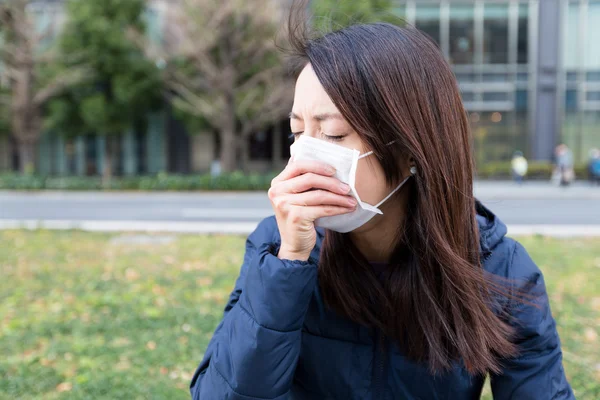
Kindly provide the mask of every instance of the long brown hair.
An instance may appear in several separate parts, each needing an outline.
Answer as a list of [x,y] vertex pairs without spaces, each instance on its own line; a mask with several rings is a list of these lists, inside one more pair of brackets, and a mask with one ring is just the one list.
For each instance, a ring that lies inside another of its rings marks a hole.
[[[452,70],[436,46],[427,36],[410,26],[401,27],[385,23],[355,25],[312,38],[306,13],[306,1],[296,1],[290,15],[288,30],[293,53],[303,66],[310,63],[325,90],[339,110],[374,153],[383,167],[390,186],[401,179],[397,161],[399,156],[413,159],[418,171],[414,180],[403,189],[408,191],[407,217],[396,233],[396,245],[382,286],[368,262],[353,245],[348,235],[327,231],[321,252],[319,282],[324,300],[328,307],[358,323],[380,330],[396,342],[408,357],[418,362],[426,362],[433,373],[451,369],[454,362],[461,361],[471,374],[482,374],[500,371],[500,359],[516,355],[516,346],[511,342],[512,330],[491,308],[495,294],[503,294],[503,287],[486,274],[481,265],[479,236],[473,192],[473,167],[468,120]],[[394,140],[397,146],[385,146]]]

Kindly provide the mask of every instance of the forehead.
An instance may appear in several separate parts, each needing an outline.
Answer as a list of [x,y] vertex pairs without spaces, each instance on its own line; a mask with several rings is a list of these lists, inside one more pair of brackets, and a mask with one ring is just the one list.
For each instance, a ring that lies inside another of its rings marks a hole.
[[296,82],[293,111],[302,117],[318,113],[331,112],[338,112],[337,108],[326,92],[310,64],[308,64],[302,71]]

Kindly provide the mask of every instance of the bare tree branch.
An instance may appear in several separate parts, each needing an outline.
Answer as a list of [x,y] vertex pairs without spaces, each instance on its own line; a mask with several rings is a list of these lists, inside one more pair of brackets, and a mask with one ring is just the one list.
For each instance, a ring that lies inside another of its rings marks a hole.
[[243,147],[244,140],[254,132],[285,117],[291,107],[292,97],[292,84],[287,72],[285,63],[275,43],[275,35],[281,24],[279,8],[282,2],[275,0],[178,0],[170,5],[167,14],[165,41],[162,45],[150,42],[141,35],[137,35],[136,42],[144,49],[146,54],[164,65],[165,82],[174,95],[173,104],[185,113],[195,116],[205,121],[219,133],[222,145],[221,161],[224,171],[235,169],[240,158],[235,145]]
[[3,95],[1,101],[10,111],[11,133],[18,143],[21,156],[21,171],[25,172],[32,168],[33,158],[32,152],[33,146],[40,138],[42,126],[42,108],[47,101],[68,86],[78,82],[86,76],[88,72],[81,70],[63,72],[60,76],[56,76],[48,83],[41,82],[40,75],[40,68],[59,59],[60,55],[43,43],[56,32],[58,20],[50,20],[48,25],[41,31],[37,29],[29,0],[12,0],[0,3],[0,22],[3,32],[3,39],[0,45],[0,61],[3,65],[3,74],[7,79],[10,95]]
[[60,74],[54,77],[52,81],[38,91],[33,98],[33,103],[41,107],[44,104],[51,98],[59,94],[69,87],[76,85],[93,78],[93,71],[87,67],[71,68],[67,73]]

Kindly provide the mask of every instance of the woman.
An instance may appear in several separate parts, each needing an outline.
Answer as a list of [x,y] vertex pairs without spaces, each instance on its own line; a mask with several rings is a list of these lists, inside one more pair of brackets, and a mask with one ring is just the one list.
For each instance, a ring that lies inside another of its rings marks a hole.
[[291,124],[296,139],[291,162],[273,182],[268,194],[276,215],[263,221],[247,241],[244,263],[226,309],[192,382],[191,391],[193,399],[474,399],[480,396],[486,375],[490,375],[494,399],[573,399],[573,395],[564,375],[559,339],[549,307],[543,276],[521,245],[505,237],[507,227],[472,197],[473,173],[468,122],[453,73],[434,43],[415,29],[383,24],[355,25],[310,41],[292,24],[292,43],[304,62],[297,81]]

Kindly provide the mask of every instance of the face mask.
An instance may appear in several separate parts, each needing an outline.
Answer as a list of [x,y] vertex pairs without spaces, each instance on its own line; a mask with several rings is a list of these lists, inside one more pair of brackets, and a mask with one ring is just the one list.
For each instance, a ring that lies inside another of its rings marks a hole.
[[[356,199],[358,203],[356,210],[351,213],[321,218],[315,221],[316,226],[342,233],[350,232],[362,226],[372,219],[376,214],[383,214],[378,208],[403,186],[410,177],[405,179],[386,197],[374,206],[361,201],[356,188],[356,173],[359,160],[373,154],[373,151],[361,155],[359,151],[303,135],[291,145],[291,154],[294,161],[306,160],[321,161],[337,169],[334,176],[342,182],[348,184],[351,189],[350,195]],[[411,174],[416,173],[416,169],[411,167]]]

